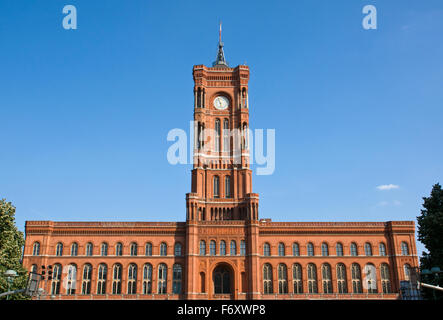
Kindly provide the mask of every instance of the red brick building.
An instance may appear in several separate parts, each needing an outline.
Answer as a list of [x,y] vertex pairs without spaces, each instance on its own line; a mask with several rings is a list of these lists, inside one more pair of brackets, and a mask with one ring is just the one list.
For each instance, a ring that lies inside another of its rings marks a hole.
[[231,69],[224,59],[223,45],[220,40],[217,58],[212,67],[198,65],[193,67],[195,138],[191,191],[186,196],[186,222],[75,222],[27,221],[23,265],[30,270],[52,272],[52,279],[40,283],[47,294],[41,297],[45,299],[322,299],[398,299],[400,281],[409,279],[409,269],[418,266],[413,221],[366,222],[273,222],[268,219],[259,219],[259,195],[252,192],[252,174],[249,164],[249,148],[248,143],[249,111],[248,92],[249,68],[243,64]]

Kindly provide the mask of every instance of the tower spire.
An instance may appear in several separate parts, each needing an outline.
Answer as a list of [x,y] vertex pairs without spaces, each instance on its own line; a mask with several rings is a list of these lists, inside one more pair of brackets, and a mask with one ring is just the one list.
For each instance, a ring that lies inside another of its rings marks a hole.
[[228,67],[228,65],[225,59],[223,48],[223,42],[221,41],[222,25],[221,21],[220,20],[219,31],[219,39],[218,50],[216,58],[216,60],[213,64],[213,67],[221,66],[225,66]]

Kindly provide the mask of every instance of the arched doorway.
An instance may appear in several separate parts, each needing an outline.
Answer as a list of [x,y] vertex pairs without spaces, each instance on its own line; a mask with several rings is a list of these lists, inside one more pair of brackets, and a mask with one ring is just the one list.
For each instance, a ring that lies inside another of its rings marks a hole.
[[234,280],[232,270],[228,265],[224,264],[219,264],[214,270],[212,275],[214,295],[221,297],[225,296],[228,298],[234,293],[233,287]]

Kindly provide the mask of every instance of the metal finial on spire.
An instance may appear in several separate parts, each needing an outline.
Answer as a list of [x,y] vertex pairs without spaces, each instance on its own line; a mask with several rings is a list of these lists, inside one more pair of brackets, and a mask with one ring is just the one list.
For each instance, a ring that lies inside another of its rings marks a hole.
[[222,24],[220,20],[219,33],[219,39],[218,50],[216,60],[213,64],[213,67],[218,66],[227,66],[228,68],[228,65],[225,59],[223,48],[223,43],[221,40]]

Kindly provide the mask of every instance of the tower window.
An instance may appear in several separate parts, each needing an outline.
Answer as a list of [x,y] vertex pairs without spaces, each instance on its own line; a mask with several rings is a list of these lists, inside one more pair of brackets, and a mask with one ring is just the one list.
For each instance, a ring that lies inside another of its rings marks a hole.
[[210,243],[210,255],[212,255],[212,256],[216,255],[216,244],[214,240],[211,240]]
[[215,121],[215,134],[214,147],[216,152],[219,152],[220,150],[220,132],[221,130],[220,125],[220,121],[221,120],[217,119]]
[[199,252],[200,250],[200,255],[204,256],[205,254],[206,256],[206,244],[204,240],[201,240],[200,243]]
[[219,198],[219,178],[218,176],[214,176],[213,181],[213,190],[214,198]]
[[245,240],[241,240],[240,245],[240,255],[245,256],[246,254],[246,244]]
[[230,255],[235,256],[237,254],[236,251],[236,243],[233,239],[230,244]]
[[229,129],[229,120],[225,119],[223,125],[223,150],[224,152],[228,152],[230,149]]
[[219,254],[222,255],[226,255],[226,244],[224,240],[221,240],[220,243],[220,250]]
[[231,196],[231,180],[230,176],[225,176],[225,196],[226,198],[230,198]]

